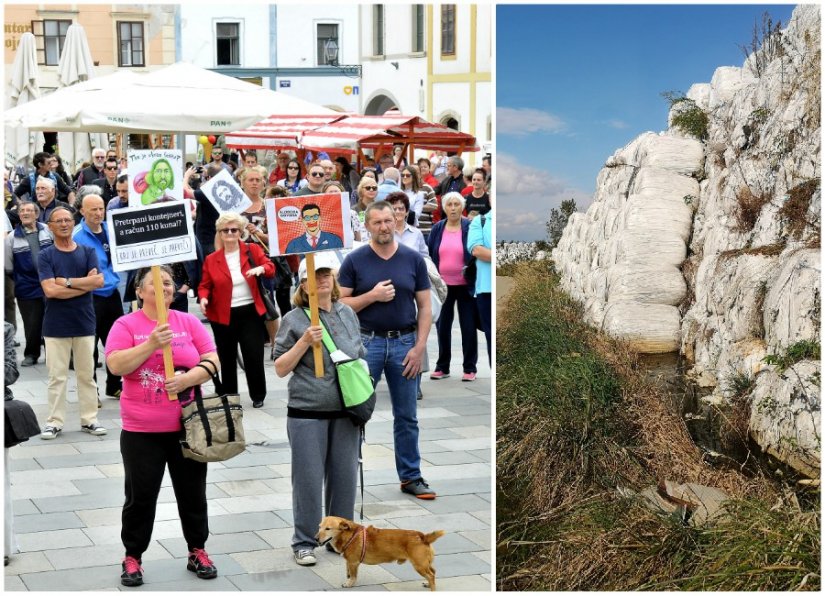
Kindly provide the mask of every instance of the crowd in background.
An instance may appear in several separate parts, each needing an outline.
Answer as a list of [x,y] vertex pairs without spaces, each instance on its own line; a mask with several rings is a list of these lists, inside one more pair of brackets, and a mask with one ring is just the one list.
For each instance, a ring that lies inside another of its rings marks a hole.
[[[163,267],[163,288],[157,288],[145,271],[114,272],[105,213],[129,206],[128,160],[113,150],[94,149],[91,162],[70,174],[57,155],[45,152],[34,155],[32,172],[5,172],[5,320],[16,326],[18,309],[24,330],[22,367],[38,366],[45,347],[49,411],[40,439],[57,439],[65,423],[67,378],[72,370],[77,378],[81,430],[97,436],[108,432],[97,420],[101,393],[119,401],[124,422],[120,444],[126,470],[127,503],[124,507],[123,586],[142,584],[141,555],[146,546],[154,515],[134,503],[156,501],[164,466],[168,463],[177,495],[198,505],[205,497],[198,490],[206,470],[180,462],[171,437],[178,431],[165,395],[189,391],[212,374],[204,360],[220,371],[225,392],[238,393],[238,366],[243,366],[252,407],[263,407],[266,397],[265,361],[274,360],[277,374],[290,376],[290,445],[300,445],[310,433],[341,433],[340,423],[317,424],[334,416],[319,416],[312,397],[327,395],[329,387],[315,385],[307,371],[312,343],[320,339],[320,328],[312,327],[303,311],[307,272],[300,255],[269,257],[265,198],[344,192],[349,198],[355,251],[325,251],[316,266],[322,302],[322,318],[356,357],[364,357],[376,382],[385,376],[393,402],[396,456],[401,491],[422,499],[436,498],[419,471],[415,401],[422,398],[421,378],[429,370],[432,381],[450,377],[452,328],[457,309],[462,342],[462,382],[475,381],[478,357],[477,330],[483,330],[491,359],[491,274],[492,244],[491,157],[484,156],[481,167],[465,171],[463,158],[437,152],[408,164],[400,147],[356,166],[346,157],[321,154],[305,161],[288,151],[278,152],[270,168],[259,163],[255,150],[236,155],[215,144],[206,164],[186,164],[183,195],[192,200],[198,259]],[[294,508],[296,512],[295,559],[300,566],[314,564],[312,529],[319,511],[304,507],[303,495],[314,495],[330,472],[305,455],[293,462]],[[190,552],[188,567],[206,580],[218,574],[204,549],[207,529],[205,505],[181,517]],[[235,178],[251,204],[241,213],[219,213],[200,188],[225,169]],[[162,347],[176,342],[182,373],[171,380],[147,371]],[[352,518],[355,473],[347,467],[346,477],[335,482],[347,494],[330,513]],[[155,324],[154,293],[161,290],[173,315],[167,325]],[[425,337],[434,322],[438,337],[438,353],[430,369]],[[166,424],[149,418],[163,404]],[[202,316],[188,314],[191,297],[195,297]],[[268,312],[265,297],[277,302],[279,315]],[[153,453],[153,464],[139,453]]]

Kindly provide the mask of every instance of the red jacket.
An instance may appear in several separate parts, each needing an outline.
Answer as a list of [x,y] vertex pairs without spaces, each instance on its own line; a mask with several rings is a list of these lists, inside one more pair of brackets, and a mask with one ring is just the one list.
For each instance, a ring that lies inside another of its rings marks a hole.
[[[198,300],[205,298],[209,300],[206,310],[207,319],[220,324],[228,325],[230,321],[230,315],[233,283],[223,249],[220,249],[207,256],[204,262],[201,282],[198,289]],[[259,245],[240,242],[241,258],[241,270],[244,274],[251,268],[248,257],[248,250],[251,254],[256,266],[264,266],[264,277],[271,278],[275,275],[275,266]],[[251,276],[246,279],[253,297],[256,309],[259,315],[263,316],[266,310],[262,300],[255,276]]]

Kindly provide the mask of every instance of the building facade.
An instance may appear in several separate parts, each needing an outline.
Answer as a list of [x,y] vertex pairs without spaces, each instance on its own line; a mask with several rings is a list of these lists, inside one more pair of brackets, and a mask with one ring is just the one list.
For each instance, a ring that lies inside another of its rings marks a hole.
[[171,64],[175,61],[175,5],[165,5],[45,4],[6,4],[4,8],[4,37],[6,76],[8,80],[21,34],[32,31],[36,39],[41,90],[48,92],[58,87],[57,68],[68,27],[73,24],[82,25],[86,33],[97,76],[109,74],[121,68],[128,68],[145,71]]
[[[382,114],[390,109],[396,109],[406,115],[415,115],[476,136],[480,147],[490,147],[492,136],[492,83],[491,70],[492,48],[492,8],[488,5],[462,4],[411,5],[376,4],[360,6],[361,26],[361,61],[363,65],[362,110],[363,114]],[[470,165],[480,163],[480,156],[469,156]]]
[[356,64],[358,55],[358,15],[357,6],[343,3],[334,5],[274,4],[184,4],[180,6],[178,23],[179,59],[262,85],[273,90],[286,93],[338,111],[359,113],[360,109],[360,78],[357,73],[335,65]]

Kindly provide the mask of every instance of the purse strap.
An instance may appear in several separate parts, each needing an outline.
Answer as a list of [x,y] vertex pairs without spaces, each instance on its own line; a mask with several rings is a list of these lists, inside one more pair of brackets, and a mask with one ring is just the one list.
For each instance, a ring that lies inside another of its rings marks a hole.
[[[322,329],[322,340],[324,344],[330,354],[338,349],[337,347],[323,322],[319,317],[319,322]],[[310,313],[309,309],[304,308],[303,310],[310,321],[311,321]]]
[[[215,386],[216,393],[223,394],[223,389],[217,369],[217,367],[211,361],[207,360],[201,360],[198,364],[194,365],[203,369],[210,375]],[[203,364],[207,363],[212,366],[212,370]],[[199,392],[200,389],[200,385],[195,386]]]

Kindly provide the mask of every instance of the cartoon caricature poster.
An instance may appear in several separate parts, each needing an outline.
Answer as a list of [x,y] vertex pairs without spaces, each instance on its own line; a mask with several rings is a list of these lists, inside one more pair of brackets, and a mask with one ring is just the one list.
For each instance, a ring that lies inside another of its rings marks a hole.
[[341,193],[323,194],[267,199],[266,204],[271,256],[290,254],[299,254],[352,247],[353,239],[350,217],[349,195]]
[[181,150],[161,149],[153,150],[131,150],[127,153],[129,177],[129,206],[134,208],[153,204],[164,196],[179,200],[184,199],[183,186],[183,156]]

